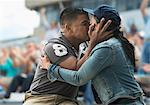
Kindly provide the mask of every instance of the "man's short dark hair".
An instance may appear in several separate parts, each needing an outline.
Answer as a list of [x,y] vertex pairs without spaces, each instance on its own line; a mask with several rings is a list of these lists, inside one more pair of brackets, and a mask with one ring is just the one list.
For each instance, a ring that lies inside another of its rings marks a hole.
[[61,12],[60,17],[60,25],[64,25],[65,23],[69,22],[71,22],[69,23],[74,22],[72,21],[76,19],[78,15],[84,15],[88,16],[88,13],[83,10],[84,9],[74,8],[66,8]]

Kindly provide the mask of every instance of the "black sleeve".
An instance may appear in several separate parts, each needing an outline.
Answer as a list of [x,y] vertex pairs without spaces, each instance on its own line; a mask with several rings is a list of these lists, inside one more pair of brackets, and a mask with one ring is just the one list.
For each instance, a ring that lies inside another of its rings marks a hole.
[[51,43],[46,44],[44,48],[44,51],[46,55],[47,55],[50,61],[54,64],[58,64],[63,61],[67,58],[72,55],[69,49],[65,44],[57,43],[53,43],[49,42]]

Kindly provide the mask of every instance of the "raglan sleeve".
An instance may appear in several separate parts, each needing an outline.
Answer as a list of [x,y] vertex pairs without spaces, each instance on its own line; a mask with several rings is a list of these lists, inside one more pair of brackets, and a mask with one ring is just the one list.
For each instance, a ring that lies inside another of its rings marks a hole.
[[60,63],[66,59],[70,56],[72,55],[68,48],[65,44],[57,43],[49,43],[47,44],[46,44],[44,48],[44,52],[47,56],[50,61],[54,64],[59,64]]

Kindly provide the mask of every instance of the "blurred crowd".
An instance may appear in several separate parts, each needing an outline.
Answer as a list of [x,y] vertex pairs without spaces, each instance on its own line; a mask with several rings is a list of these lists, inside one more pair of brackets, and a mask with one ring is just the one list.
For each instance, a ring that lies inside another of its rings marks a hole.
[[[30,85],[34,76],[34,73],[36,69],[37,63],[38,65],[38,60],[41,54],[41,50],[42,46],[40,42],[39,43],[39,44],[33,42],[29,42],[24,45],[25,46],[19,47],[15,46],[7,48],[1,48],[0,51],[0,92],[4,91],[4,94],[0,94],[0,98],[9,98],[12,92],[26,92],[30,87]],[[140,31],[138,29],[134,22],[130,26],[130,30],[129,32],[125,32],[125,35],[130,42],[135,46],[135,52],[136,62],[135,77],[143,89],[146,97],[150,97],[150,30],[149,32],[150,26],[150,14],[146,11],[149,0],[142,0],[140,9],[143,16],[144,24],[145,22],[144,30]],[[55,21],[50,24],[49,25],[44,14],[46,10],[42,9],[40,13],[41,16],[42,14],[43,19],[44,27],[45,25],[46,34],[43,40],[47,40],[54,37],[58,37],[59,27],[57,22]],[[85,91],[86,87],[84,87],[82,91],[82,88],[81,90],[82,95]],[[93,101],[92,99],[89,101]],[[89,89],[88,92],[90,91]]]
[[2,97],[0,98],[9,98],[12,91],[13,92],[17,92],[15,91],[22,92],[26,92],[29,88],[33,78],[37,63],[38,63],[38,56],[40,56],[40,52],[39,48],[40,46],[34,43],[30,42],[28,43],[26,43],[25,46],[21,47],[14,46],[9,48],[4,48],[0,49],[0,83],[1,91],[5,91],[5,94],[0,96]]

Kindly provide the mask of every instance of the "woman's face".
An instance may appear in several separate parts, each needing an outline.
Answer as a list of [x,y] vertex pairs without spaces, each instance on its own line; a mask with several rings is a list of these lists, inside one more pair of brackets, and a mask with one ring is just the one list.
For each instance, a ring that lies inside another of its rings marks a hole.
[[90,26],[93,26],[94,27],[94,31],[95,29],[98,25],[99,21],[100,20],[96,19],[98,18],[92,15],[90,17]]
[[97,25],[96,18],[96,17],[92,15],[88,17],[90,17],[90,24],[93,25],[95,25],[93,24]]

